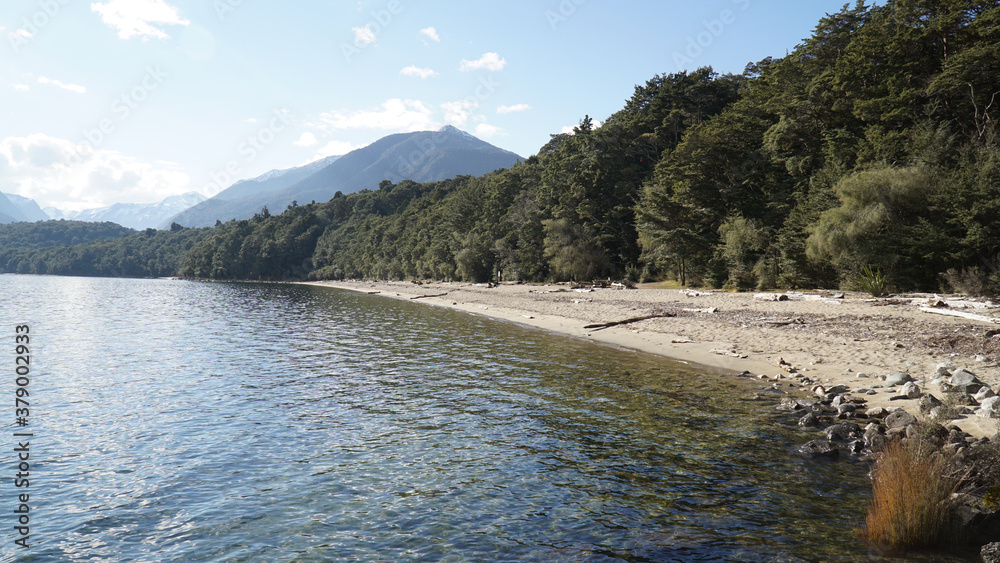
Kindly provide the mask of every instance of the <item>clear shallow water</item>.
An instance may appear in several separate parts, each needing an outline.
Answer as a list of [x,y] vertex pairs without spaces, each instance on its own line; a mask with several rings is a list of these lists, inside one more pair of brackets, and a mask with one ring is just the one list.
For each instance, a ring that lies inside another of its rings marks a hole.
[[[869,561],[873,557],[853,538],[869,494],[864,463],[808,462],[789,453],[804,438],[796,429],[775,423],[769,400],[751,401],[754,382],[700,373],[676,363],[419,304],[317,287],[255,284],[213,284],[176,281],[0,276],[2,331],[12,338],[14,324],[30,322],[32,339],[32,549],[15,550],[12,533],[0,535],[1,560],[44,561]],[[1,529],[11,530],[14,488],[8,478],[0,486]],[[15,455],[4,446],[0,464],[12,469]],[[3,426],[4,444],[12,444],[13,424]],[[13,385],[6,380],[0,393],[13,396]]]

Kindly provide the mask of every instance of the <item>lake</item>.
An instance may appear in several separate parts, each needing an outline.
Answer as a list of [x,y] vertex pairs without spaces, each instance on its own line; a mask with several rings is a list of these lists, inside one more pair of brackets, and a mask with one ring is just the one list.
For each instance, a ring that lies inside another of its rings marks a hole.
[[[327,288],[296,285],[16,276],[0,276],[6,364],[3,465],[8,475],[0,486],[1,558],[22,561],[866,561],[874,559],[856,537],[870,492],[864,461],[806,461],[792,451],[809,438],[773,407],[780,398],[761,392],[759,382],[433,306]],[[15,425],[15,326],[30,327],[29,425]],[[17,488],[12,473],[18,470],[15,433],[30,433],[30,486]],[[17,547],[17,496],[29,492],[30,548]]]

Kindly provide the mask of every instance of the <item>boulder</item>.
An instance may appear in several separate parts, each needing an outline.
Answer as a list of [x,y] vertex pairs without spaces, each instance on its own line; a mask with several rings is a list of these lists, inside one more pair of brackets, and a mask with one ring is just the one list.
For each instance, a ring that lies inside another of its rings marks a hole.
[[874,407],[866,410],[866,416],[870,418],[882,418],[886,417],[889,413],[884,407]]
[[903,429],[911,424],[915,424],[917,420],[914,416],[902,410],[898,410],[889,414],[885,419],[886,426],[890,429]]
[[809,458],[835,458],[839,456],[839,452],[837,448],[827,440],[813,440],[796,449],[798,453]]
[[1000,397],[995,396],[984,399],[980,406],[980,408],[975,411],[975,414],[981,417],[988,418],[1000,418]]
[[886,385],[891,386],[897,386],[902,385],[913,380],[912,376],[906,373],[895,373],[887,376],[885,381]]
[[828,440],[833,441],[847,441],[861,435],[862,432],[860,427],[856,424],[848,422],[836,424],[826,428],[825,432]]
[[973,373],[963,369],[957,369],[951,376],[948,383],[954,388],[964,392],[972,394],[977,392],[982,388],[982,383]]
[[798,425],[802,427],[816,427],[820,425],[820,421],[816,414],[810,412],[805,415],[799,420]]
[[915,382],[911,381],[904,384],[901,389],[900,393],[910,399],[916,399],[921,397],[922,393],[919,387]]
[[918,405],[919,411],[923,414],[930,414],[934,408],[942,406],[943,403],[933,395],[928,393],[921,396]]

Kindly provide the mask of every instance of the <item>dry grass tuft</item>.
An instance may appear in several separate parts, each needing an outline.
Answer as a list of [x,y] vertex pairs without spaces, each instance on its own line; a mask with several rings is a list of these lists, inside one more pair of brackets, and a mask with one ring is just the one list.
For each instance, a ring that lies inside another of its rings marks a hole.
[[955,530],[952,524],[951,497],[959,481],[951,475],[952,461],[926,441],[912,439],[905,442],[897,439],[890,443],[877,457],[871,474],[873,483],[873,497],[861,535],[863,539],[884,553],[904,552],[910,549],[943,546],[955,540]]

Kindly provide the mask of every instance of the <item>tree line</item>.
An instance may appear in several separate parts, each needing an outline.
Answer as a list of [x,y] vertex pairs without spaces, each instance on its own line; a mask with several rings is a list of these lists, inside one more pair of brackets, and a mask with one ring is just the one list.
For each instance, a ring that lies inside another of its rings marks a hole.
[[1000,150],[994,116],[1000,104],[1000,8],[994,0],[892,0],[870,7],[860,1],[820,20],[813,34],[788,55],[748,64],[743,73],[720,75],[709,68],[656,76],[637,87],[621,109],[598,126],[586,115],[571,134],[558,134],[525,162],[481,176],[426,183],[383,181],[377,188],[271,213],[265,208],[252,219],[223,223],[212,229],[178,229],[161,233],[133,233],[110,240],[83,240],[57,251],[9,242],[0,228],[0,270],[44,273],[97,272],[89,275],[177,275],[193,278],[275,280],[344,278],[494,280],[676,279],[682,284],[747,289],[851,286],[865,269],[882,273],[898,290],[987,289],[1000,285]]

